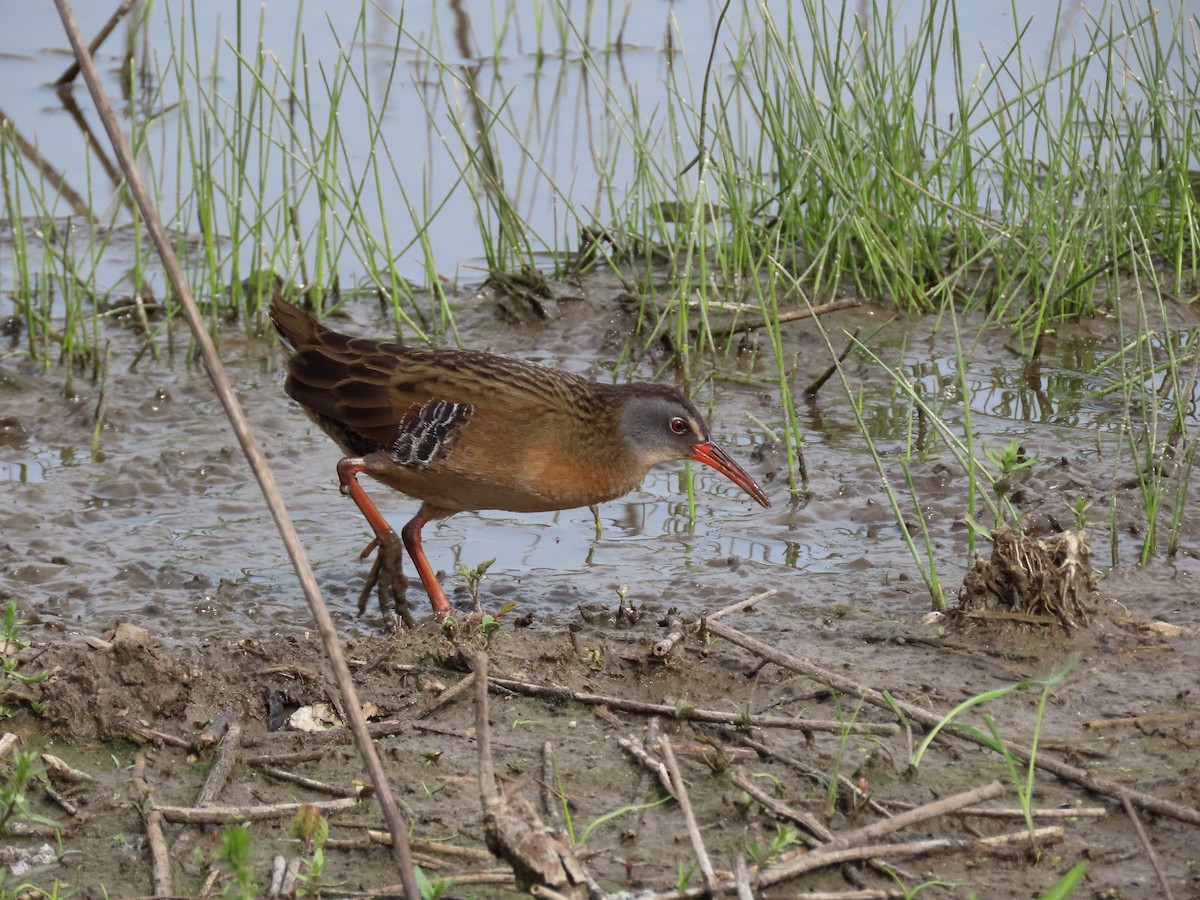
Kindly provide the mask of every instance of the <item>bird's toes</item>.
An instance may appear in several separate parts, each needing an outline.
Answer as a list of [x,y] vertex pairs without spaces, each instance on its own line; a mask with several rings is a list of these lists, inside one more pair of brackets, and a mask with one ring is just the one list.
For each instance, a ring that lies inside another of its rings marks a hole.
[[406,598],[407,579],[403,573],[403,544],[395,532],[388,532],[372,541],[364,551],[364,558],[374,550],[378,551],[359,598],[358,610],[360,615],[364,613],[372,593],[377,595],[379,606],[388,631],[394,631],[398,629],[397,618],[406,627],[412,627],[415,623]]

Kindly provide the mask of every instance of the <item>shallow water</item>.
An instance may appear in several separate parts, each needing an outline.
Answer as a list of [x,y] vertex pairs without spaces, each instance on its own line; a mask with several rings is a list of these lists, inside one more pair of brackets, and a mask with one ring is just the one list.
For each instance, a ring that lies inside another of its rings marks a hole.
[[[1190,500],[1176,561],[1134,566],[1143,515],[1109,412],[1084,396],[1063,395],[1071,415],[1016,421],[993,398],[1024,387],[1013,374],[1003,331],[985,330],[970,360],[978,439],[987,446],[1017,438],[1037,460],[1019,486],[1021,510],[1035,531],[1070,518],[1066,500],[1080,494],[1095,499],[1092,540],[1103,568],[1114,514],[1120,561],[1101,581],[1094,626],[1066,637],[1058,630],[943,630],[922,620],[930,602],[839,388],[831,383],[801,415],[811,494],[790,504],[779,456],[743,418],[748,411],[776,426],[770,376],[758,362],[739,360],[755,387],[715,381],[714,430],[776,501],[763,511],[714,477],[698,479],[696,523],[687,520],[677,471],[659,471],[629,497],[603,506],[600,540],[585,509],[545,515],[461,514],[428,529],[425,546],[436,569],[498,557],[483,584],[483,600],[493,613],[508,599],[535,619],[528,630],[505,623],[488,650],[498,670],[515,677],[658,702],[699,704],[707,708],[860,718],[852,698],[813,699],[812,684],[723,645],[686,640],[670,660],[646,663],[667,605],[693,615],[772,588],[777,595],[736,617],[737,626],[776,647],[933,709],[947,711],[970,696],[1076,665],[1037,724],[1037,690],[1015,693],[984,708],[1006,738],[1025,742],[1040,732],[1039,753],[1061,753],[1097,775],[1194,805],[1196,632],[1200,627],[1195,500]],[[106,422],[90,451],[98,388],[77,377],[75,397],[63,398],[59,373],[4,368],[6,422],[0,464],[38,477],[1,482],[0,595],[18,598],[34,666],[50,670],[38,715],[21,712],[14,726],[67,758],[99,776],[84,820],[63,842],[71,852],[50,872],[75,886],[101,882],[116,893],[146,891],[145,866],[136,850],[113,858],[113,828],[137,835],[136,796],[125,769],[131,747],[119,727],[130,716],[167,733],[190,736],[223,715],[244,716],[250,740],[281,748],[286,735],[265,733],[262,690],[284,690],[294,705],[328,697],[319,643],[270,521],[200,370],[180,359],[145,360],[134,373],[110,366]],[[409,591],[423,626],[384,640],[377,612],[355,617],[366,530],[358,511],[335,488],[336,449],[283,394],[278,347],[231,332],[220,335],[231,376],[280,482],[351,658],[431,666],[455,651],[431,622],[419,587]],[[645,799],[608,726],[576,704],[497,699],[498,759],[508,772],[532,772],[544,741],[553,741],[573,807],[582,822]],[[982,867],[971,853],[923,861],[905,884],[935,876],[957,885],[949,896],[1041,895],[1074,860],[1087,859],[1093,885],[1117,887],[1124,896],[1159,896],[1129,825],[1114,806],[1107,817],[1070,823],[1050,862],[999,859]],[[460,703],[380,744],[392,783],[408,787],[418,837],[479,842],[470,704]],[[768,738],[777,749],[821,770],[851,774],[880,800],[924,801],[1009,776],[994,754],[935,744],[917,773],[907,769],[907,739],[853,738],[788,731]],[[460,298],[465,336],[486,332],[491,348],[519,352],[537,339],[540,359],[579,364],[583,348],[597,374],[613,364],[614,287],[599,284],[539,326],[496,325],[489,302]],[[919,507],[905,513],[926,520],[943,581],[953,594],[968,558],[964,478],[945,449],[910,463]],[[676,866],[689,864],[674,813],[653,812],[641,830],[595,862],[606,884],[669,883]],[[741,812],[724,773],[693,763],[690,789],[712,849],[727,855],[771,832],[775,820]],[[847,368],[872,409],[887,478],[900,485],[907,418],[878,369],[853,358]],[[946,338],[921,319],[895,323],[879,352],[913,377],[947,356]],[[362,697],[404,721],[430,696],[417,679],[399,677],[386,666],[363,668]],[[166,802],[190,803],[203,766],[171,747],[150,752],[149,770]],[[1195,828],[1164,819],[1148,823],[1172,883],[1192,886]],[[378,886],[392,878],[388,854],[330,852],[330,878]],[[101,633],[123,619],[149,629],[152,647],[129,658],[88,648],[77,636]],[[789,802],[824,806],[824,789],[776,762],[756,758],[745,770],[772,777]],[[798,387],[825,368],[809,322],[788,328]],[[296,796],[240,765],[223,801],[249,803]],[[613,610],[621,584],[649,616],[618,629],[576,608]],[[1101,805],[1103,801],[1040,773],[1038,805]],[[304,770],[339,785],[363,777],[348,749]],[[255,825],[258,871],[289,846],[284,825]],[[356,303],[337,327],[361,333],[386,332],[384,318]],[[729,733],[668,721],[677,739],[729,744]],[[861,308],[826,318],[830,330],[868,325],[887,313]],[[1080,722],[1155,715],[1176,724],[1081,729]],[[402,522],[416,504],[377,488],[372,491],[394,523]],[[1075,353],[1049,348],[1042,375],[1050,384]],[[1186,629],[1171,639],[1140,627],[1154,617]],[[839,809],[827,818],[837,832],[861,817]],[[450,576],[451,600],[470,608],[459,579]],[[830,874],[803,883],[836,889],[841,879]],[[1087,340],[1116,345],[1092,322]],[[982,831],[1021,826],[979,823]],[[950,391],[952,377],[929,385]]]
[[[1082,500],[1100,580],[1098,628],[1065,638],[1050,629],[998,638],[984,631],[944,634],[921,619],[931,602],[850,408],[861,399],[866,425],[911,530],[926,524],[933,559],[952,603],[970,552],[966,479],[952,451],[879,366],[856,354],[847,361],[850,397],[835,380],[798,411],[810,481],[802,497],[789,498],[783,454],[747,416],[781,430],[778,390],[768,341],[752,334],[738,357],[703,362],[747,381],[701,380],[694,396],[713,407],[713,432],[765,487],[776,506],[762,511],[716,474],[696,471],[696,520],[689,519],[680,469],[666,466],[630,496],[603,506],[600,538],[587,509],[540,515],[462,514],[426,528],[426,551],[439,571],[497,558],[481,589],[490,611],[510,599],[536,619],[531,632],[505,627],[494,648],[499,661],[537,678],[742,709],[790,703],[796,680],[721,647],[687,646],[661,669],[640,662],[668,605],[695,614],[770,588],[779,594],[737,622],[777,646],[945,710],[972,694],[1056,670],[1077,653],[1082,660],[1054,695],[1043,735],[1053,742],[1103,751],[1095,770],[1195,802],[1195,722],[1133,735],[1078,730],[1087,718],[1191,711],[1200,610],[1199,521],[1188,456],[1158,453],[1167,498],[1184,497],[1179,553],[1168,562],[1165,530],[1148,566],[1135,565],[1147,523],[1132,461],[1160,407],[1126,404],[1099,367],[1129,341],[1116,319],[1101,317],[1060,327],[1045,343],[1040,370],[1025,369],[1008,333],[969,319],[960,323],[967,352],[960,357],[945,320],[898,318],[871,347],[909,381],[956,435],[964,434],[968,410],[977,445],[995,449],[1016,439],[1032,460],[1009,492],[1034,533],[1075,525],[1072,504]],[[185,735],[231,710],[262,731],[261,691],[276,675],[247,669],[249,659],[318,671],[321,663],[305,602],[206,378],[187,358],[187,337],[177,324],[129,371],[141,340],[115,316],[101,325],[110,365],[101,383],[78,371],[64,395],[64,372],[30,365],[15,341],[0,353],[0,599],[17,599],[36,661],[54,670],[31,733],[53,728],[84,745],[106,737],[131,708],[161,729]],[[356,508],[335,489],[336,449],[283,394],[278,347],[229,326],[217,335],[232,380],[269,457],[350,653],[376,659],[381,617],[355,615],[367,529]],[[517,354],[599,377],[661,377],[652,354],[618,365],[631,322],[618,299],[623,286],[597,275],[570,289],[583,299],[549,303],[549,321],[514,324],[487,294],[457,289],[450,298],[463,344]],[[63,171],[82,177],[79,136],[44,85],[64,64],[50,6],[21,7],[22,28],[0,32],[0,75],[6,75],[5,108]],[[627,804],[625,762],[597,764],[598,740],[575,709],[528,703],[508,716],[538,722],[538,731],[499,742],[515,772],[528,765],[548,733],[562,750],[572,797],[590,817]],[[877,790],[898,795],[941,794],[1005,773],[992,757],[933,754],[918,777],[904,770],[904,740],[841,744],[827,737],[818,765],[868,776]],[[417,815],[422,830],[476,821],[468,715],[459,706],[441,771],[413,756],[411,734],[388,747],[396,783],[426,787]],[[113,822],[134,834],[139,796],[115,805],[124,781],[125,741],[89,762],[106,776],[90,843],[67,843],[73,860],[88,860],[76,881],[139,879],[137,854],[113,855]],[[586,185],[572,173],[596,112],[573,89],[571,62],[540,77],[527,50],[506,43],[492,70],[498,90],[552,79],[579,117],[554,117],[543,157],[562,163],[553,176]],[[1126,821],[1112,817],[1072,831],[1063,859],[1092,858],[1094,887],[1116,884],[1125,896],[1157,896],[1143,859],[1118,855],[1135,844]],[[967,892],[1040,894],[1055,879],[1054,866],[987,865],[967,858],[929,864]],[[662,19],[676,8],[635,3],[655,19],[632,22],[629,51],[608,63],[647,93],[663,73]],[[121,620],[145,626],[159,649],[138,660],[140,675],[72,638],[102,633]],[[448,271],[479,255],[468,209],[458,196],[435,220],[431,238]],[[581,659],[564,626],[582,621],[580,607],[614,609],[620,587],[650,614],[631,630],[585,627],[581,641],[601,657]],[[785,326],[784,348],[797,394],[831,358],[811,321]],[[1177,882],[1191,873],[1195,833],[1157,820],[1152,834]],[[408,714],[421,693],[380,668],[371,693],[388,714]],[[335,327],[361,334],[388,335],[393,327],[368,302],[347,303]],[[856,327],[867,333],[893,314],[867,306],[823,319],[836,346]],[[134,258],[132,233],[118,226],[100,264],[102,284],[118,280]],[[1028,695],[994,707],[1006,735],[1030,735],[1035,727]],[[443,643],[428,623],[385,647],[408,661]],[[179,775],[195,763],[159,753],[160,782],[180,803],[192,800]],[[417,140],[400,179],[453,176]],[[1185,350],[1196,316],[1182,297],[1161,329]],[[694,60],[712,26],[712,8],[678,23]],[[416,503],[376,486],[368,488],[396,526],[413,513]],[[724,826],[732,806],[722,777],[710,777],[707,818]],[[314,57],[333,44],[319,5],[305,6]],[[1161,618],[1188,630],[1173,640],[1138,629],[1144,618]],[[679,852],[646,839],[629,857],[660,863]],[[1041,779],[1039,800],[1078,804],[1082,795]],[[357,857],[337,862],[351,878],[387,880],[386,860],[365,877]],[[449,573],[444,580],[453,602],[469,609],[463,580]],[[11,275],[12,244],[0,235],[0,288]],[[810,759],[812,738],[796,735],[787,752]],[[531,187],[531,221],[554,205]],[[408,594],[419,617],[429,609],[418,585]],[[516,92],[514,116],[530,116],[526,92]],[[1006,27],[1007,7],[977,12]],[[383,111],[390,122],[408,123],[400,103]],[[13,298],[0,291],[0,322],[12,314]],[[333,777],[361,777],[353,759]],[[0,16],[12,20],[15,0],[0,0]],[[1106,619],[1126,610],[1134,620],[1115,627]],[[320,679],[288,689],[321,693]],[[79,674],[108,667],[106,677],[90,681]],[[347,258],[346,282],[360,274]]]
[[[357,284],[378,269],[359,258],[379,248],[354,234],[359,227],[393,241],[386,253],[400,275],[428,285],[423,248],[410,239],[419,226],[442,275],[471,282],[485,257],[478,196],[464,184],[465,159],[481,151],[473,135],[485,129],[504,175],[507,198],[548,250],[575,247],[580,227],[622,220],[641,160],[630,148],[630,134],[645,127],[651,137],[645,151],[668,174],[695,153],[691,130],[671,131],[665,109],[696,109],[722,3],[566,3],[571,27],[554,28],[556,3],[348,4],[318,0],[302,5],[265,3],[251,11],[230,0],[193,6],[177,2],[151,4],[144,28],[126,20],[99,50],[98,62],[120,116],[130,115],[119,78],[123,48],[129,42],[140,73],[135,106],[147,115],[143,161],[165,221],[193,240],[200,216],[212,216],[219,243],[232,237],[234,217],[264,221],[265,243],[286,246],[293,236],[280,210],[293,204],[306,232],[327,215],[326,226],[347,233],[333,266],[344,285]],[[7,219],[46,213],[74,243],[85,282],[95,273],[96,293],[125,294],[134,248],[127,235],[129,219],[105,166],[108,150],[84,130],[100,131],[82,85],[73,89],[77,112],[51,86],[71,60],[54,5],[0,0],[0,82],[6,86],[0,115],[14,138],[11,151],[31,173]],[[956,4],[963,77],[983,109],[991,108],[993,86],[1013,94],[1007,55],[1020,32],[1028,55],[1027,84],[1063,68],[1072,50],[1087,48],[1093,23],[1121,17],[1112,0],[1067,3],[1061,15],[1037,0],[1008,4]],[[275,160],[251,153],[243,173],[220,148],[223,143],[276,143],[296,158],[299,172],[330,165],[347,186],[359,183],[372,160],[372,130],[389,171],[367,179],[366,197],[350,211],[323,208],[312,185],[294,197]],[[758,4],[733,4],[714,58],[716,77],[732,99],[722,113],[753,148],[762,125],[756,103],[736,90],[735,66],[726,50],[736,36],[765,30]],[[232,106],[256,75],[238,67],[238,51],[250,58],[260,41],[266,53],[261,79],[270,95],[245,114],[267,133],[242,133]],[[916,79],[932,98],[930,118],[953,116],[954,68],[946,59]],[[867,4],[826,4],[825,29],[848,36]],[[318,151],[331,107],[331,84],[340,85],[337,120],[345,145],[329,159]],[[900,47],[917,31],[922,3],[895,3],[893,29]],[[1187,23],[1200,14],[1200,0],[1171,0],[1159,13],[1164,41],[1176,16]],[[31,272],[56,269],[35,225],[23,246]],[[83,34],[95,35],[116,4],[76,3]],[[236,250],[241,278],[254,267],[290,267],[296,260],[261,262],[253,237]],[[210,172],[216,183],[216,206],[201,212],[191,180],[194,169]],[[0,237],[0,286],[18,264],[7,232]],[[302,113],[264,121],[262,105],[291,105],[294,84]],[[762,5],[782,31],[796,8],[781,0]],[[1128,67],[1136,66],[1135,42],[1118,38],[1113,49]],[[496,122],[487,128],[466,97],[470,84]],[[1045,159],[1044,132],[1031,128],[1027,156]],[[1082,76],[1081,93],[1106,76],[1100,64]],[[1124,70],[1132,102],[1136,102],[1138,72]],[[154,266],[145,275],[157,294],[164,285]],[[178,82],[179,64],[204,88]],[[994,140],[985,121],[977,134],[981,146]],[[1060,91],[1051,89],[1046,100],[1052,119]],[[81,226],[93,214],[98,219],[93,238]],[[808,28],[798,23],[805,64]],[[216,147],[190,137],[204,132]],[[347,66],[358,81],[343,83]],[[299,269],[284,276],[304,281]]]
[[[5,439],[0,444],[0,492],[6,512],[0,595],[15,596],[46,628],[93,632],[130,619],[181,641],[234,631],[248,635],[307,627],[309,615],[266,511],[202,370],[183,359],[143,358],[134,373],[110,364],[103,423],[91,448],[101,387],[77,376],[73,397],[61,395],[62,376],[10,360],[4,367]],[[882,591],[853,597],[877,614],[921,615],[930,602],[839,384],[832,382],[799,413],[810,480],[807,493],[791,501],[784,455],[746,418],[749,413],[780,429],[769,369],[749,351],[739,364],[759,386],[712,381],[713,433],[765,488],[775,505],[763,511],[719,475],[696,467],[696,519],[689,520],[682,467],[662,467],[631,495],[602,506],[600,539],[587,509],[528,515],[493,512],[462,514],[426,527],[426,550],[455,599],[470,604],[454,568],[496,558],[483,586],[484,601],[516,600],[521,610],[545,615],[596,602],[612,609],[622,584],[635,604],[690,610],[718,606],[758,588],[773,587],[810,608],[842,603],[836,577],[873,573]],[[1111,555],[1110,516],[1116,516],[1118,561],[1135,562],[1145,518],[1113,400],[1088,399],[1088,379],[1064,367],[1078,358],[1078,341],[1106,344],[1094,322],[1075,340],[1062,336],[1049,348],[1039,376],[1045,392],[1036,405],[1020,399],[1030,388],[998,330],[981,330],[967,376],[976,443],[993,449],[1017,439],[1035,463],[1022,473],[1019,508],[1034,531],[1073,526],[1074,498],[1091,499],[1088,523],[1099,560]],[[374,606],[363,620],[354,613],[366,566],[357,559],[369,536],[358,510],[336,489],[337,450],[283,393],[279,351],[273,339],[245,339],[232,329],[221,335],[222,357],[272,466],[334,614],[348,630],[378,628]],[[559,303],[550,321],[532,326],[496,323],[490,301],[461,298],[460,328],[467,342],[478,332],[489,349],[520,354],[536,342],[538,359],[600,376],[612,365],[615,289],[599,280],[585,299]],[[967,560],[966,481],[951,452],[928,431],[924,454],[913,454],[908,465],[943,583],[953,597]],[[920,385],[951,429],[963,429],[959,377],[949,364],[950,339],[927,319],[897,320],[878,352]],[[911,529],[918,525],[899,459],[915,431],[909,407],[878,368],[853,359],[848,370],[870,413],[869,428]],[[825,368],[810,323],[788,326],[788,348],[797,360],[795,391]],[[397,527],[415,511],[416,503],[372,483],[370,491]],[[362,334],[385,334],[386,322],[360,304],[335,326]],[[1184,516],[1179,560],[1161,576],[1191,570],[1200,516]],[[837,314],[824,322],[832,331],[870,325],[885,314],[866,308]],[[113,360],[127,360],[128,332],[112,331]],[[896,576],[907,580],[905,599],[883,588]],[[412,587],[409,594],[419,614],[427,611],[422,590]],[[649,363],[629,377],[651,378]]]

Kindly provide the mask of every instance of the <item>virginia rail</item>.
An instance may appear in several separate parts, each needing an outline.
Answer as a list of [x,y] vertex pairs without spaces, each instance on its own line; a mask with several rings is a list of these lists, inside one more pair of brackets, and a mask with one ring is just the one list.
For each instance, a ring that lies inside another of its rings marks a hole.
[[526,512],[566,509],[596,504],[622,496],[638,486],[651,467],[688,458],[707,464],[733,481],[765,508],[771,503],[751,477],[712,439],[702,414],[673,387],[651,384],[600,384],[577,375],[506,356],[472,350],[410,346],[344,335],[327,328],[306,312],[276,296],[269,314],[288,351],[285,391],[346,454],[337,467],[341,489],[352,497],[377,537],[363,552],[363,559],[378,545],[380,552],[360,601],[360,612],[376,582],[386,617],[389,598],[412,624],[403,598],[402,559],[396,534],[358,482],[360,472],[423,503],[400,532],[438,617],[452,609],[423,551],[420,532],[425,524],[464,510],[493,509]]

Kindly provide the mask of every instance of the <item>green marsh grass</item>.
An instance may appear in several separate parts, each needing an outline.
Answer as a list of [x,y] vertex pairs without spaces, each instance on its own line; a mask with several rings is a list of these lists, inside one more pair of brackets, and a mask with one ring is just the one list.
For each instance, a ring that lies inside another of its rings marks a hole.
[[224,895],[247,899],[259,896],[259,887],[253,865],[252,837],[249,823],[227,826],[219,832],[211,853],[211,863],[222,870],[227,876],[229,881]]
[[603,813],[584,828],[581,832],[577,833],[571,810],[571,802],[567,793],[559,767],[557,753],[552,756],[554,779],[554,790],[561,806],[561,814],[564,830],[572,847],[578,847],[584,845],[595,829],[624,815],[653,808],[664,804],[672,798],[668,795],[646,803],[628,805]]
[[1041,895],[1040,900],[1065,900],[1073,895],[1075,889],[1083,879],[1087,869],[1087,861],[1080,861],[1073,866],[1051,888]]
[[[791,387],[791,373],[788,366],[788,357],[783,345],[781,329],[777,326],[764,329],[770,341],[779,394],[783,424],[783,445],[785,449],[790,493],[793,498],[799,497],[807,489],[808,477],[803,448],[803,433],[797,413],[795,397]],[[778,322],[779,308],[779,293],[783,286],[776,280],[764,286],[756,279],[755,285],[761,312],[765,320]]]
[[768,866],[791,848],[799,844],[799,831],[791,826],[777,824],[775,833],[763,845],[751,839],[744,840],[744,848],[756,867],[762,869]]
[[418,864],[414,869],[414,877],[422,900],[439,900],[454,887],[454,879],[450,877],[446,878],[435,872],[431,879]]
[[[1106,301],[1099,286],[1133,267],[1153,268],[1174,291],[1200,267],[1200,228],[1191,178],[1200,75],[1184,11],[1168,22],[1123,2],[1047,48],[1024,43],[1028,22],[1015,22],[1011,46],[993,54],[981,72],[966,72],[956,5],[926,3],[915,31],[899,28],[892,3],[873,4],[859,20],[851,8],[806,0],[777,12],[747,3],[735,6],[708,47],[669,46],[663,96],[648,106],[613,80],[608,56],[620,47],[621,17],[611,3],[594,35],[591,15],[580,26],[563,3],[539,4],[533,17],[536,58],[562,60],[603,115],[590,147],[600,179],[591,198],[552,180],[536,118],[519,120],[513,92],[484,70],[498,59],[517,13],[511,3],[493,8],[493,42],[471,67],[460,65],[454,51],[408,33],[400,18],[384,76],[371,78],[365,4],[349,22],[328,23],[343,50],[333,59],[313,60],[298,25],[290,48],[263,47],[263,19],[242,8],[224,45],[200,46],[195,5],[163,9],[171,44],[143,62],[130,98],[134,141],[177,231],[197,293],[210,299],[213,319],[256,311],[273,280],[324,305],[362,290],[388,297],[402,329],[423,333],[453,324],[437,288],[449,261],[428,240],[428,228],[450,197],[430,195],[431,182],[402,184],[396,145],[376,113],[414,67],[433,85],[424,89],[429,139],[450,149],[460,176],[449,190],[469,193],[489,269],[514,271],[552,258],[563,269],[583,227],[611,234],[618,250],[608,261],[642,290],[648,313],[643,341],[669,332],[682,359],[716,346],[709,323],[717,296],[755,297],[749,285],[778,278],[768,255],[824,286],[844,285],[907,310],[936,310],[947,297],[1019,325],[1031,356],[1044,329]],[[14,222],[60,220],[63,202],[5,136],[5,217]],[[100,297],[119,288],[92,282],[88,257],[36,273],[14,247],[15,292],[24,311],[34,291],[73,276]],[[432,308],[400,274],[395,261],[419,245]],[[551,229],[540,224],[531,203],[536,193],[556,208]],[[398,185],[408,208],[384,208]],[[135,266],[150,265],[143,245]],[[550,113],[567,114],[556,96]]]
[[[1018,521],[1018,516],[1008,500],[999,494],[993,499],[993,490],[977,491],[977,480],[982,479],[993,488],[1001,474],[989,471],[986,457],[975,444],[969,418],[970,399],[962,346],[958,343],[960,400],[965,421],[964,432],[960,435],[935,405],[941,401],[925,397],[914,382],[899,368],[887,362],[865,343],[857,339],[852,341],[859,353],[887,376],[893,386],[897,400],[908,410],[908,427],[903,447],[894,455],[904,480],[903,490],[897,489],[881,451],[865,422],[862,391],[852,384],[828,333],[819,318],[814,318],[814,324],[831,358],[859,432],[874,463],[901,536],[929,592],[933,610],[945,611],[945,591],[939,571],[939,561],[913,476],[912,464],[931,453],[935,440],[941,444],[968,478],[965,516],[970,523],[975,521],[975,499],[981,500],[995,523]],[[918,418],[933,426],[933,435],[921,441],[919,449],[913,435],[913,423]]]
[[[1003,742],[996,734],[994,725],[989,724],[990,738],[977,728],[957,721],[967,711],[1002,698],[1013,692],[1035,687],[1043,689],[1032,744],[1035,753],[1048,692],[1064,680],[1073,667],[1076,660],[1072,659],[1064,666],[1043,679],[1033,679],[1016,682],[970,697],[960,703],[944,716],[936,727],[931,728],[911,755],[909,763],[915,768],[919,766],[925,754],[939,733],[946,728],[953,727],[970,733],[984,745],[1000,753],[1010,753],[1002,746]],[[1030,787],[1034,765],[1030,758],[1028,779],[1026,789]]]
[[[932,727],[910,757],[910,765],[915,769],[919,767],[925,753],[942,730],[949,728],[957,729],[970,733],[978,742],[999,754],[1004,762],[1011,783],[1016,793],[1031,837],[1036,835],[1036,824],[1033,817],[1033,803],[1038,745],[1046,707],[1051,691],[1066,678],[1075,662],[1073,658],[1061,668],[1043,679],[1021,681],[978,694],[963,701],[945,715],[936,727]],[[999,700],[1011,693],[1031,688],[1041,689],[1027,757],[1023,759],[1014,753],[1005,742],[993,717],[985,713],[983,717],[987,732],[958,720],[967,712]],[[1023,772],[1019,765],[1025,763]]]
[[[36,813],[30,803],[29,786],[46,777],[38,751],[18,744],[8,754],[0,774],[0,836],[8,835],[11,824],[20,821],[56,827],[53,821]],[[24,639],[24,621],[18,618],[18,608],[16,599],[9,599],[0,610],[0,702],[15,686],[38,683],[48,677],[50,672],[29,673],[21,671],[22,662],[18,654],[29,645]],[[0,703],[0,720],[9,718],[15,711]],[[33,704],[34,713],[43,711],[38,704]],[[0,875],[0,890],[4,884]]]

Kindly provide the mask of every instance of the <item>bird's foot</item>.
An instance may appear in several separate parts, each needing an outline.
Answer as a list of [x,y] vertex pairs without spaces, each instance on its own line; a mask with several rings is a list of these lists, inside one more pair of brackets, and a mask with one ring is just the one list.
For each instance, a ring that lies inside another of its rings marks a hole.
[[374,550],[378,552],[360,596],[358,609],[360,616],[364,613],[372,591],[377,594],[381,612],[389,631],[396,630],[396,616],[407,627],[413,627],[415,623],[406,599],[407,580],[403,573],[403,545],[398,535],[389,529],[370,542],[359,557],[365,560]]

